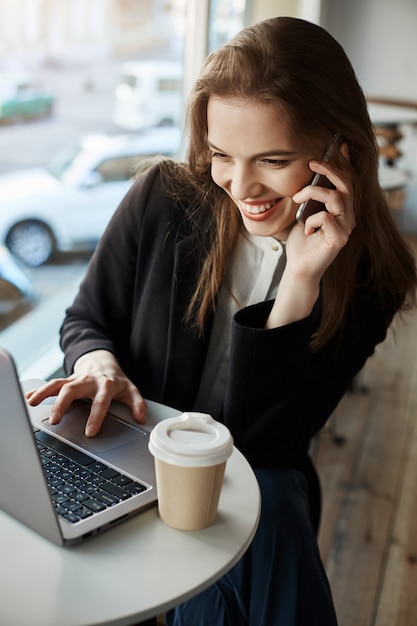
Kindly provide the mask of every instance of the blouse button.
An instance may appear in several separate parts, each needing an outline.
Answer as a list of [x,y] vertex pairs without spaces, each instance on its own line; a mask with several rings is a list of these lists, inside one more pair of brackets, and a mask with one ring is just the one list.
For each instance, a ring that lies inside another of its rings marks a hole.
[[272,250],[277,251],[279,250],[279,245],[276,243],[272,245]]

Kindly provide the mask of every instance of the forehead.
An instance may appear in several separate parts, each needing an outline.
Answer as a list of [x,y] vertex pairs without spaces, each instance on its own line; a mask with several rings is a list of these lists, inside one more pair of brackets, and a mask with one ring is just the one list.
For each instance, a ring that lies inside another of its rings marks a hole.
[[277,149],[282,150],[294,150],[297,143],[292,132],[287,115],[281,106],[263,102],[259,100],[227,97],[223,98],[217,97],[211,97],[208,102],[207,112],[208,142],[218,147],[222,147],[226,145],[238,148],[241,145],[258,145],[258,149],[263,146],[265,150]]

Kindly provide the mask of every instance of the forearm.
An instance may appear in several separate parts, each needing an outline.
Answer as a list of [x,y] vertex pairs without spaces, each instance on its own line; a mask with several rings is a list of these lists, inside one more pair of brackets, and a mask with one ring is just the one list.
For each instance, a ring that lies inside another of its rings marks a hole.
[[309,340],[312,328],[310,318],[282,327],[266,330],[264,326],[273,303],[269,302],[243,309],[235,316],[228,383],[224,407],[224,421],[232,432],[236,445],[247,457],[254,466],[272,467],[291,463],[291,459],[301,450],[305,441],[304,412],[301,407],[305,400],[305,394],[299,392],[305,387],[304,382],[309,370]]
[[71,314],[66,319],[61,329],[61,333],[60,344],[65,356],[64,362],[66,374],[69,375],[73,373],[76,368],[89,361],[91,355],[97,353],[103,353],[108,359],[111,354],[117,362],[117,356],[116,345],[106,332],[105,328],[96,328],[93,323],[84,317]]
[[277,328],[304,319],[310,315],[319,296],[320,288],[318,282],[308,281],[284,274],[280,283],[274,303],[265,325],[266,329]]

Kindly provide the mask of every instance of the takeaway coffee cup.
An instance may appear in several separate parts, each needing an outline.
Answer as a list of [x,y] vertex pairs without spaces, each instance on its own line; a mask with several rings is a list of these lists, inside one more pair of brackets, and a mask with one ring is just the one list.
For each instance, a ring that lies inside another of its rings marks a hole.
[[181,530],[197,530],[210,526],[215,521],[227,460],[233,451],[233,439],[227,427],[216,421],[208,414],[189,412],[163,421],[157,424],[150,435],[149,448],[154,457],[157,483],[159,513],[162,520],[168,525]]

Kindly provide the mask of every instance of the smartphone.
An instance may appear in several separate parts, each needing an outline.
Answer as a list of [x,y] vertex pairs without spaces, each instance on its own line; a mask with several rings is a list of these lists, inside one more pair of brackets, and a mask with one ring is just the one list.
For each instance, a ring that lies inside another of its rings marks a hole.
[[[296,220],[301,223],[305,223],[306,219],[316,213],[327,209],[323,203],[313,199],[311,199],[299,205],[296,215]],[[326,176],[316,173],[313,178],[310,184],[314,186],[319,186],[331,189],[335,189],[335,187]],[[333,145],[328,148],[323,161],[328,161],[333,151]]]

